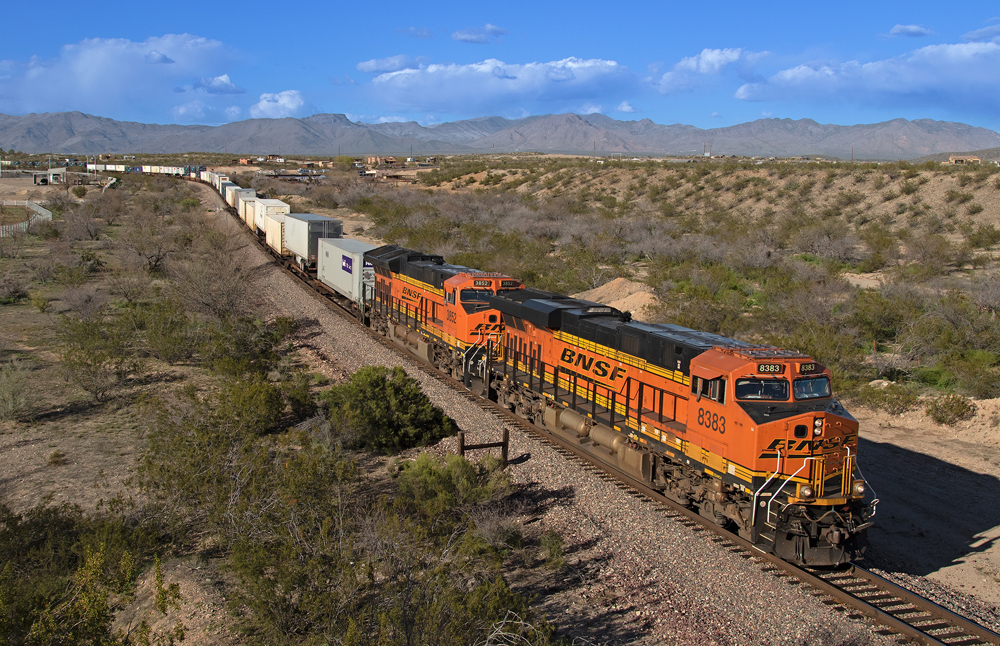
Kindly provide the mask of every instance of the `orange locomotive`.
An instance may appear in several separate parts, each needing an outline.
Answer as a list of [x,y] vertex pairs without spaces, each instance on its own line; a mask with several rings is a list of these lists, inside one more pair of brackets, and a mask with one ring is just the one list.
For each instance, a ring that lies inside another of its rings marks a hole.
[[498,312],[489,305],[488,298],[522,289],[522,283],[508,276],[445,263],[441,256],[424,254],[392,245],[387,245],[365,253],[365,257],[375,270],[374,298],[367,306],[371,326],[420,358],[456,378],[463,379],[467,386],[480,390],[486,382],[484,378],[501,342],[503,326]]
[[722,525],[730,526],[763,550],[793,562],[817,566],[835,565],[861,557],[865,547],[865,529],[870,525],[877,501],[864,505],[865,483],[857,468],[858,423],[832,396],[829,370],[801,353],[746,344],[735,340],[677,326],[632,322],[629,314],[598,304],[531,289],[493,296],[489,304],[501,312],[505,329],[501,360],[490,367],[497,400],[533,423],[577,440],[584,449]]
[[363,304],[371,325],[410,352],[537,425],[576,440],[583,449],[721,525],[730,526],[761,549],[793,562],[822,568],[861,557],[877,500],[865,504],[865,483],[857,467],[858,423],[832,396],[829,370],[802,353],[754,345],[674,325],[654,325],[631,321],[631,315],[603,305],[523,287],[515,278],[444,263],[443,258],[389,245],[365,253],[376,272],[372,301]]

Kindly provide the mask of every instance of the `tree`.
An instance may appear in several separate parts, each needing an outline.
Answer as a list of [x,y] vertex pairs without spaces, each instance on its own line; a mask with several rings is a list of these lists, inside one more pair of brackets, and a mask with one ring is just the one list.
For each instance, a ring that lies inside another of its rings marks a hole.
[[123,316],[107,316],[103,309],[91,317],[63,316],[57,328],[57,336],[61,345],[62,366],[71,380],[94,397],[96,401],[103,402],[118,391],[131,375],[138,375],[144,369],[144,362],[137,352],[138,333],[133,321]]

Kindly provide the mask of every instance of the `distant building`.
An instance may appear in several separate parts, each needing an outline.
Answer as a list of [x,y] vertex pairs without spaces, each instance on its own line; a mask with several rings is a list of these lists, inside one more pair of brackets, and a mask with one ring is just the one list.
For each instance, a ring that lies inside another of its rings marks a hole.
[[949,162],[943,162],[942,165],[981,165],[981,158],[974,156],[958,156],[954,155],[949,157]]

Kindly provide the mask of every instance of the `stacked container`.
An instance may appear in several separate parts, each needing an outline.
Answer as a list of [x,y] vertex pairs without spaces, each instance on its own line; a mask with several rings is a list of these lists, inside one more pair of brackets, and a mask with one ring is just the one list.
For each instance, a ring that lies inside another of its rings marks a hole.
[[285,214],[272,214],[264,217],[262,221],[266,244],[278,254],[283,256],[290,255],[284,244],[284,238]]
[[302,270],[315,268],[318,251],[318,241],[323,238],[340,238],[342,234],[342,221],[315,214],[290,213],[285,216],[284,244]]
[[257,198],[255,206],[255,222],[256,228],[262,231],[266,231],[267,224],[266,217],[273,215],[282,215],[290,212],[290,206],[282,201],[274,199]]

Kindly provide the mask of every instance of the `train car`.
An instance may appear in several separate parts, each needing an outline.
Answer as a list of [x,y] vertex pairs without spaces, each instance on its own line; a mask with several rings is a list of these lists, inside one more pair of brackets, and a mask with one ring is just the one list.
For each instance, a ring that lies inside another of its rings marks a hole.
[[462,266],[446,264],[441,256],[425,254],[393,245],[386,245],[364,254],[375,270],[375,289],[368,316],[372,327],[421,359],[456,378],[462,379],[467,386],[485,394],[489,383],[487,376],[491,362],[496,358],[503,332],[500,313],[488,303],[491,296],[523,289],[522,282],[504,274],[484,272]]
[[[265,244],[279,256],[286,256],[290,253],[284,243],[284,238],[285,214],[271,214],[264,217]],[[261,220],[258,217],[258,224]]]
[[365,253],[375,249],[374,245],[350,238],[333,238],[318,240],[317,280],[337,295],[342,305],[348,306],[356,317],[363,320],[367,305],[372,299],[374,291],[374,268],[364,257]]
[[832,396],[830,371],[807,355],[768,346],[757,346],[678,326],[632,322],[630,315],[600,304],[533,290],[490,296],[489,305],[502,313],[504,326],[503,357],[493,371],[498,402],[540,426],[574,439],[602,460],[658,489],[676,501],[697,508],[703,517],[734,529],[757,546],[793,563],[829,566],[860,558],[865,548],[865,530],[871,523],[875,503],[864,505],[865,482],[856,469],[858,423]]

